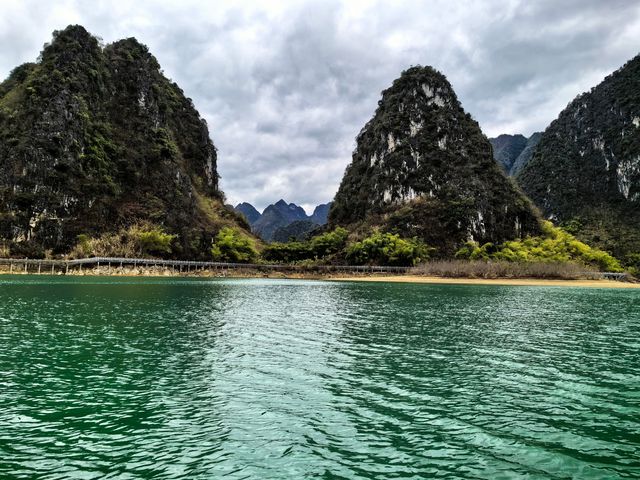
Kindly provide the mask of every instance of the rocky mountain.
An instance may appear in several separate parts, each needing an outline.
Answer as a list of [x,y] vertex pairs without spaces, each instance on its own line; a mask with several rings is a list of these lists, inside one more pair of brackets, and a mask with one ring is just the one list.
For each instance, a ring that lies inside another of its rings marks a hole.
[[357,136],[351,164],[347,168],[329,214],[329,224],[347,226],[353,229],[377,226],[409,236],[418,236],[447,255],[469,238],[484,242],[497,242],[539,232],[539,219],[531,203],[505,174],[492,157],[492,147],[477,123],[463,109],[446,77],[430,67],[413,67],[405,71],[383,94],[374,116]]
[[274,204],[270,205],[265,209],[260,217],[252,226],[252,230],[263,239],[270,242],[274,233],[279,227],[285,226],[297,220],[307,220],[307,215],[303,208],[293,203],[287,203],[282,199]]
[[234,208],[236,211],[244,216],[250,225],[252,225],[259,219],[261,215],[258,211],[251,203],[244,202],[237,205]]
[[513,135],[503,134],[489,140],[492,146],[494,159],[501,165],[506,173],[508,173],[516,160],[527,144],[527,138],[519,134]]
[[541,132],[535,132],[531,137],[527,138],[519,134],[514,135],[504,134],[488,139],[492,145],[494,158],[503,168],[508,175],[514,176],[531,157],[541,137]]
[[529,162],[533,155],[537,146],[539,143],[542,136],[542,132],[535,132],[527,139],[527,143],[524,149],[520,153],[513,163],[509,171],[509,176],[516,176],[524,166]]
[[518,182],[546,216],[564,224],[580,238],[604,248],[623,258],[628,253],[640,253],[640,56],[637,56],[590,91],[579,96],[568,105],[544,132],[532,158],[522,169],[517,177]]
[[54,33],[52,42],[45,46],[38,61],[18,66],[0,86],[0,238],[14,254],[35,255],[46,249],[64,253],[72,247],[80,234],[95,236],[140,222],[148,222],[178,236],[173,255],[196,258],[208,253],[212,237],[222,225],[237,225],[237,218],[223,206],[218,181],[216,150],[210,138],[206,123],[179,87],[164,76],[157,61],[144,45],[132,37],[104,46],[81,26],[70,26]]
[[310,221],[314,223],[319,225],[323,225],[327,223],[328,217],[329,212],[331,207],[331,202],[325,204],[321,204],[315,207],[314,211],[309,218]]
[[[284,242],[291,237],[297,238],[304,233],[311,232],[317,225],[323,225],[327,223],[327,216],[331,203],[318,205],[314,210],[313,214],[308,217],[303,208],[293,203],[288,203],[281,199],[277,202],[266,207],[261,215],[251,204],[245,202],[237,205],[234,210],[243,215],[248,221],[254,232],[266,241],[283,241],[281,240],[276,240],[274,234],[280,229],[284,229],[277,238],[285,238]],[[301,222],[289,229],[285,228],[294,223]]]

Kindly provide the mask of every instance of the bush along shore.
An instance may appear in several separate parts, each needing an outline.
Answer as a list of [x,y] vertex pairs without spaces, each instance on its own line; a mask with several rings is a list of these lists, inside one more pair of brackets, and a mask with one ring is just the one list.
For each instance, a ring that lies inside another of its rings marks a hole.
[[637,283],[633,277],[627,273],[601,272],[573,263],[561,263],[539,262],[519,263],[489,260],[432,260],[413,267],[362,265],[263,264],[207,262],[107,257],[96,257],[87,259],[65,260],[27,259],[0,259],[0,273],[11,274],[65,275],[80,276],[134,276],[187,277],[281,278],[354,280],[365,279],[395,280],[402,279],[419,283],[425,280],[449,279],[458,280],[463,284],[467,280],[498,280],[535,279],[546,281],[591,281],[614,280],[630,283]]
[[528,278],[569,280],[602,278],[632,280],[638,272],[636,264],[623,264],[607,252],[588,246],[566,231],[544,221],[541,226],[542,234],[499,244],[467,242],[452,255],[444,256],[418,238],[403,238],[399,234],[372,228],[365,232],[350,232],[341,226],[304,240],[263,244],[243,230],[230,227],[221,228],[212,240],[207,261],[187,261],[171,259],[173,245],[177,238],[156,226],[138,225],[110,236],[96,238],[80,235],[76,246],[68,256],[61,258],[0,260],[5,272],[51,273],[68,274],[248,276],[281,276],[316,278],[356,275],[410,275],[455,278]]

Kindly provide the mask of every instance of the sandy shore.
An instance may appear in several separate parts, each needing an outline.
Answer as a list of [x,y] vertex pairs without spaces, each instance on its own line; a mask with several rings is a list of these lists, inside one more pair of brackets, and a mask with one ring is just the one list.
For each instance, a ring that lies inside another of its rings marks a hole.
[[[225,270],[202,270],[180,273],[164,267],[110,268],[102,266],[80,270],[69,270],[66,274],[70,276],[105,276],[160,277],[207,278],[252,278],[297,279],[337,281],[410,283],[456,285],[496,285],[519,286],[548,286],[602,288],[630,288],[640,289],[640,283],[634,283],[605,280],[550,280],[530,278],[500,278],[496,279],[436,277],[432,276],[370,274],[353,275],[317,273],[309,272],[261,272],[251,269]],[[0,270],[0,274],[10,274],[9,269],[3,266]],[[22,270],[15,269],[12,273],[18,275],[26,273]],[[63,275],[63,270],[57,270],[54,275]],[[42,270],[43,274],[47,275],[51,272]],[[32,275],[37,273],[33,271],[27,272]]]
[[640,283],[633,283],[604,280],[557,280],[535,279],[512,279],[508,278],[492,279],[464,278],[450,278],[406,275],[399,275],[397,276],[355,276],[336,278],[330,280],[356,281],[363,282],[381,282],[404,283],[439,284],[482,285],[532,286],[586,287],[591,288],[625,288],[640,289]]

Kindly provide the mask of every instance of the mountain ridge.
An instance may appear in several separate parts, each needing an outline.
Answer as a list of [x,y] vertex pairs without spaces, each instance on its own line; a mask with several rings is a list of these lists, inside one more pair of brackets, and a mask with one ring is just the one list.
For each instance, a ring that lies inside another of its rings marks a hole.
[[[316,226],[326,224],[331,202],[317,205],[311,215],[307,215],[303,208],[294,203],[288,203],[282,199],[267,206],[260,214],[251,203],[243,202],[238,204],[232,209],[245,216],[252,228],[253,232],[266,241],[272,241],[277,231],[283,229],[277,238],[301,237],[313,230]],[[286,228],[293,223],[297,223],[291,231]]]

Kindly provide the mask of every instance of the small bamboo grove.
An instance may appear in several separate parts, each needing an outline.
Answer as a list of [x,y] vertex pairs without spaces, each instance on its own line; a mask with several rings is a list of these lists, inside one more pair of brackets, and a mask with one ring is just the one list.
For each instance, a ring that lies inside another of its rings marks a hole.
[[[426,273],[449,272],[448,276],[485,276],[492,275],[521,276],[574,277],[581,271],[621,272],[625,270],[633,275],[640,273],[640,254],[623,264],[607,252],[589,246],[550,222],[543,222],[541,235],[497,244],[468,242],[454,254],[454,258],[443,259],[437,255],[437,251],[417,238],[402,238],[397,234],[374,229],[366,236],[357,239],[344,228],[339,227],[303,241],[263,244],[241,229],[229,226],[221,228],[213,239],[207,258],[216,262],[286,264],[304,266],[325,265],[355,265],[422,266],[417,270]],[[171,255],[175,235],[168,234],[159,227],[148,224],[138,224],[111,235],[104,235],[96,239],[81,235],[70,257],[83,258],[94,256],[150,257],[167,257]]]

